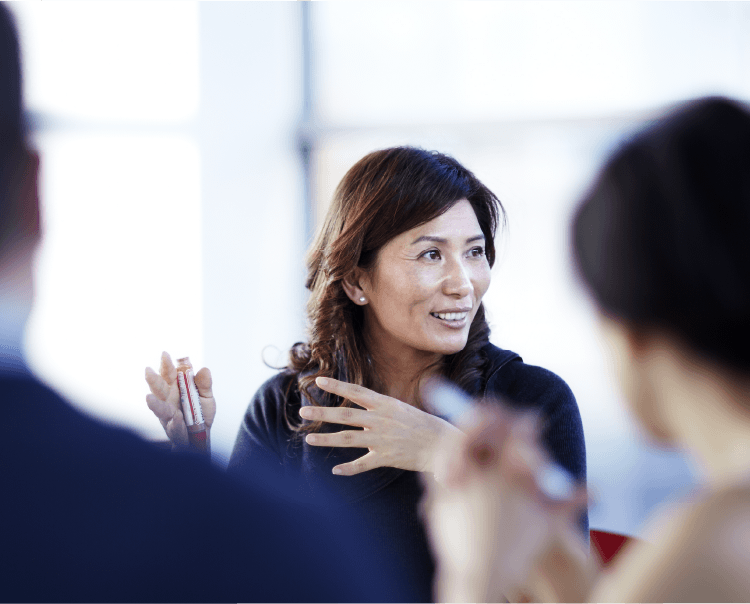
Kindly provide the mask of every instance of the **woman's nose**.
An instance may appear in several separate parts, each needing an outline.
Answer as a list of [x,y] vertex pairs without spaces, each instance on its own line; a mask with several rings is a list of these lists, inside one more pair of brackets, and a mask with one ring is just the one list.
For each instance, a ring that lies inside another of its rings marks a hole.
[[460,298],[467,296],[473,291],[473,286],[471,281],[469,272],[463,262],[455,261],[449,268],[449,272],[444,282],[444,293],[448,295],[458,296]]

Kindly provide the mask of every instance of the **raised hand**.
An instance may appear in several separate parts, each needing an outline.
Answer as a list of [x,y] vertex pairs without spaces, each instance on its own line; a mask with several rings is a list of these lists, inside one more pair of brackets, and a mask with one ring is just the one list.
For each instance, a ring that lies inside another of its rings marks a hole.
[[422,503],[430,543],[437,560],[436,588],[438,601],[516,601],[532,598],[536,601],[581,601],[586,598],[589,581],[585,549],[577,531],[577,519],[586,502],[586,490],[564,480],[564,471],[552,463],[539,442],[537,421],[534,417],[512,414],[495,405],[488,407],[477,407],[471,412],[469,425],[462,425],[467,435],[459,440],[453,439],[436,448],[435,469],[442,481],[426,481],[427,493]]
[[366,388],[330,378],[317,378],[316,383],[321,389],[349,400],[364,408],[340,407],[301,407],[300,414],[302,418],[365,428],[362,430],[348,430],[326,434],[307,434],[306,443],[315,446],[368,448],[369,452],[355,461],[335,466],[332,473],[344,475],[354,475],[380,467],[391,467],[424,472],[432,472],[435,446],[462,434],[459,430],[446,421],[398,400],[375,392]]
[[[152,392],[145,397],[148,406],[160,421],[170,441],[176,446],[188,446],[188,435],[181,407],[176,369],[168,353],[163,351],[161,359],[160,370],[158,374],[148,366],[145,371],[145,378]],[[212,377],[208,368],[203,368],[195,374],[195,382],[198,392],[205,422],[208,430],[212,424],[217,410],[212,391]]]

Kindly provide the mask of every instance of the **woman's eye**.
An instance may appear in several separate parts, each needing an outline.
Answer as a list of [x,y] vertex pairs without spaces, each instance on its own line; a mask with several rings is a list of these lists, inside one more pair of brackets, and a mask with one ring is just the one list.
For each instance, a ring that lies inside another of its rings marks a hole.
[[423,253],[421,256],[430,260],[439,260],[441,259],[440,252],[437,250],[432,249],[434,250],[429,250]]
[[485,254],[485,250],[482,246],[478,246],[473,248],[470,250],[470,255],[473,257],[483,257]]

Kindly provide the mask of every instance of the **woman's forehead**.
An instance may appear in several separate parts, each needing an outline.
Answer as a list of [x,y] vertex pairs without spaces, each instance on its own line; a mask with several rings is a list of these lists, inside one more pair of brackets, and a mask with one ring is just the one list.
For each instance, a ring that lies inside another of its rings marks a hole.
[[444,213],[429,221],[399,235],[396,239],[400,239],[402,244],[411,245],[430,239],[444,239],[452,242],[456,240],[462,241],[483,235],[482,231],[473,208],[468,200],[459,201]]

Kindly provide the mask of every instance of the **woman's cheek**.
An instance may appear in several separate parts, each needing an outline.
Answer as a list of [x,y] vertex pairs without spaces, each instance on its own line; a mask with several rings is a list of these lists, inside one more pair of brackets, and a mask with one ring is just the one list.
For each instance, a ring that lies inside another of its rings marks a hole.
[[477,300],[479,302],[488,289],[491,281],[491,270],[488,264],[484,263],[483,267],[479,267],[478,273],[476,277],[474,286]]
[[416,268],[409,277],[408,281],[410,282],[415,294],[419,297],[430,296],[436,288],[441,286],[443,273],[438,267],[427,265]]

